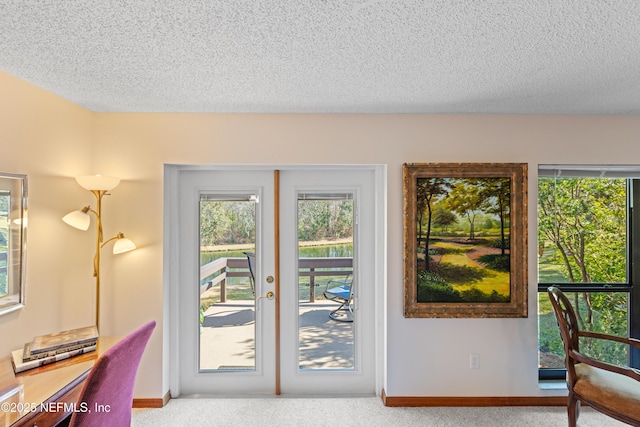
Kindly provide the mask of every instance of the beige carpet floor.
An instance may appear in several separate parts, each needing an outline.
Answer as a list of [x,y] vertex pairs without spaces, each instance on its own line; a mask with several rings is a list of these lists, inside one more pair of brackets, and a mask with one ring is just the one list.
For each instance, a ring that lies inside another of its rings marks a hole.
[[[234,427],[290,426],[303,427],[328,426],[353,427],[411,427],[415,426],[440,427],[567,427],[566,409],[562,407],[491,407],[475,408],[427,407],[409,408],[385,407],[379,397],[335,398],[293,398],[289,397],[269,398],[246,398],[186,398],[172,399],[164,408],[134,411],[132,427],[186,426],[191,427],[207,426]],[[619,427],[625,425],[588,408],[584,408],[578,422],[578,427]]]

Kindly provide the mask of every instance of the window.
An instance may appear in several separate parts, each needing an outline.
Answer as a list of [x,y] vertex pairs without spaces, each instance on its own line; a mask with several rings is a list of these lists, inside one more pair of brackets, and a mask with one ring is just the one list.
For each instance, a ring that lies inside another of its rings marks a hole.
[[[538,264],[539,379],[564,378],[564,352],[556,322],[546,291],[550,285],[557,286],[567,294],[577,311],[581,329],[605,332],[609,334],[639,336],[639,328],[632,320],[640,315],[640,308],[633,290],[633,284],[640,261],[633,262],[636,257],[633,249],[640,246],[635,242],[639,237],[638,220],[634,220],[633,202],[640,199],[636,193],[640,187],[640,181],[633,179],[640,176],[640,168],[627,167],[551,166],[540,166],[538,178]],[[581,343],[581,349],[587,354],[613,363],[637,366],[637,355],[629,353],[629,349],[620,345],[605,346],[586,341]]]

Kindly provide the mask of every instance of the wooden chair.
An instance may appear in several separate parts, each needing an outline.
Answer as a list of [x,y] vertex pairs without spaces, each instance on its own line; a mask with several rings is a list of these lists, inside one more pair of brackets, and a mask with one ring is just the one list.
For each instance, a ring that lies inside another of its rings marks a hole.
[[133,392],[136,374],[141,359],[149,339],[156,325],[156,321],[151,321],[136,329],[100,356],[89,373],[80,394],[77,407],[90,409],[86,411],[79,410],[72,413],[68,426],[75,427],[129,426],[131,422]]
[[565,352],[565,361],[567,372],[568,402],[568,423],[569,427],[575,427],[579,414],[580,402],[584,403],[599,411],[620,421],[636,426],[640,426],[640,371],[628,367],[620,366],[594,359],[580,352],[579,343],[579,338],[597,339],[618,342],[640,348],[640,341],[635,339],[616,336],[602,333],[579,330],[575,312],[568,298],[557,287],[549,287],[548,292],[557,320]]
[[[333,279],[329,281],[323,294],[326,299],[338,302],[341,306],[330,312],[329,317],[334,320],[345,322],[353,322],[354,316],[352,305],[353,294],[352,275],[350,274],[342,280]],[[340,310],[344,310],[344,315],[340,315]]]

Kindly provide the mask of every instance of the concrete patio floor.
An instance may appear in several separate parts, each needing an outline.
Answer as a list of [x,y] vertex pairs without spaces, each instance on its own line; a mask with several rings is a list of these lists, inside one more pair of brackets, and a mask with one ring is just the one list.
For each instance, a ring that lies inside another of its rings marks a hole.
[[[230,302],[213,304],[205,313],[202,331],[200,338],[200,370],[254,370],[255,328],[253,301],[228,301]],[[354,367],[354,340],[353,323],[336,321],[329,318],[329,313],[337,307],[336,303],[323,301],[313,303],[300,303],[299,308],[299,365],[301,369],[350,369]],[[281,340],[294,338],[281,336]]]

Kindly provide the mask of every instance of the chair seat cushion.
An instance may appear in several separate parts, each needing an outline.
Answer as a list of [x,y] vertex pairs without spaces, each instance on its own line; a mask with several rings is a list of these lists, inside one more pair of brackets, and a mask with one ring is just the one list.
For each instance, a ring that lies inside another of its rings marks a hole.
[[582,363],[575,365],[577,377],[577,381],[574,387],[574,392],[588,400],[601,405],[619,413],[640,421],[640,382],[626,376],[601,369]]
[[344,286],[340,286],[329,289],[325,291],[328,295],[329,294],[345,299],[349,299],[350,291],[350,286],[346,285],[342,285]]

